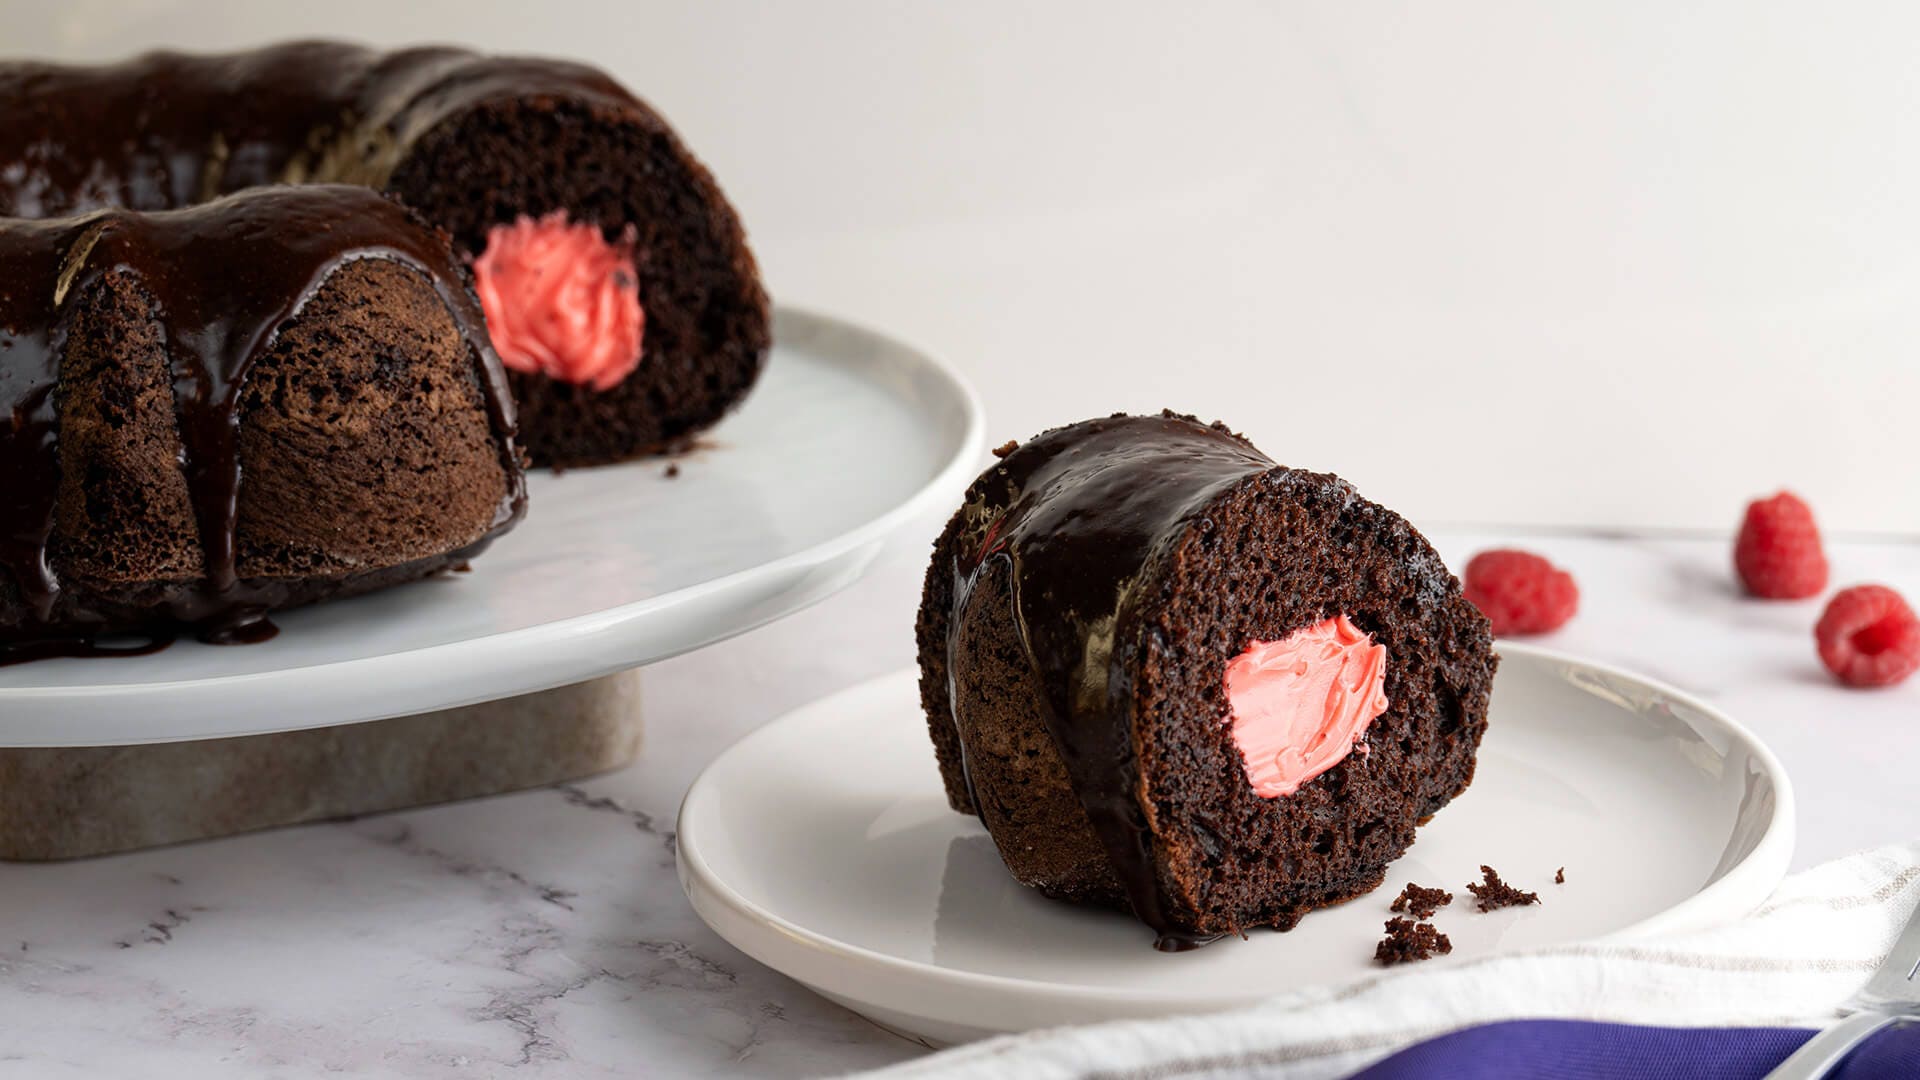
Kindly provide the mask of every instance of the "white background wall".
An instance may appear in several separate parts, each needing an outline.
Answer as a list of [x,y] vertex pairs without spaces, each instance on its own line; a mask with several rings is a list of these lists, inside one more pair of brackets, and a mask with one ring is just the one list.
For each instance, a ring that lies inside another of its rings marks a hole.
[[943,354],[969,373],[984,395],[995,440],[1101,412],[1170,406],[1228,420],[1284,462],[1338,471],[1416,520],[1731,528],[1746,496],[1789,484],[1809,495],[1832,528],[1920,533],[1920,63],[1920,9],[1908,4],[1211,3],[1194,5],[992,2],[411,2],[375,0],[214,4],[174,0],[0,0],[0,55],[100,60],[159,45],[225,49],[302,33],[397,43],[439,39],[582,58],[609,68],[670,117],[740,205],[776,297],[874,323]]

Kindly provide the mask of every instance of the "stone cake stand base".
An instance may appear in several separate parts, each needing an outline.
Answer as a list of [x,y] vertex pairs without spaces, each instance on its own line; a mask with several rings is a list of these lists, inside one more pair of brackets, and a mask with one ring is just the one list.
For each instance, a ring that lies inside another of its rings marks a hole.
[[438,803],[551,784],[621,767],[636,757],[641,739],[637,670],[526,696],[396,719],[258,736],[116,747],[0,749],[0,860],[57,860],[105,854],[274,827]]

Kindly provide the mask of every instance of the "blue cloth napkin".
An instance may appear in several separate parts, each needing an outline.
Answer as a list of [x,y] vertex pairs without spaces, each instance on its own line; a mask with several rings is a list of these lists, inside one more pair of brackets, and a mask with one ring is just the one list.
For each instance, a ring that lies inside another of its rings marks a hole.
[[[1687,1080],[1757,1080],[1779,1064],[1814,1033],[1796,1028],[1670,1028],[1552,1020],[1517,1020],[1470,1028],[1411,1046],[1354,1075],[1353,1080]],[[1883,1030],[1857,1049],[1831,1076],[1837,1080],[1886,1080],[1890,1078],[1920,1078],[1920,1023]]]

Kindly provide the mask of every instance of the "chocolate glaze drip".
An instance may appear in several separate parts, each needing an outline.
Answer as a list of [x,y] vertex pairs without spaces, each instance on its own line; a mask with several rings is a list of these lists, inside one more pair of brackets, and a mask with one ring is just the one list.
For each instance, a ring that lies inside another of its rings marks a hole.
[[525,497],[513,440],[513,410],[502,365],[489,344],[482,317],[444,241],[400,206],[364,188],[332,185],[259,189],[197,207],[149,214],[114,209],[45,223],[0,219],[0,421],[0,568],[11,575],[32,613],[26,625],[0,626],[0,641],[86,634],[125,620],[115,609],[65,592],[48,554],[60,479],[56,398],[69,306],[108,273],[128,274],[157,306],[171,369],[182,461],[204,557],[203,578],[170,586],[156,606],[215,640],[246,641],[272,635],[262,615],[285,602],[286,584],[239,578],[236,530],[242,467],[237,450],[240,395],[255,361],[269,349],[277,333],[339,266],[364,258],[390,259],[415,268],[431,281],[470,347],[510,485],[484,543],[522,515]]
[[1277,464],[1225,429],[1168,413],[1157,417],[1120,416],[1051,431],[1011,451],[974,489],[953,570],[956,585],[949,634],[948,693],[958,716],[952,648],[976,579],[995,560],[1010,564],[1016,632],[1045,692],[1045,718],[1071,783],[1137,917],[1157,932],[1156,949],[1177,952],[1209,941],[1176,930],[1162,907],[1133,734],[1130,644],[1134,602],[1142,584],[1165,553],[1226,489]]
[[179,208],[250,187],[288,183],[342,182],[382,188],[420,140],[439,125],[482,103],[508,98],[553,97],[631,109],[637,101],[605,75],[588,67],[550,60],[484,56],[442,46],[382,53],[345,43],[305,41],[234,54],[197,55],[160,50],[109,66],[67,66],[28,62],[0,63],[0,101],[5,103],[5,123],[0,125],[0,216],[40,218],[70,215],[110,206],[144,210]]

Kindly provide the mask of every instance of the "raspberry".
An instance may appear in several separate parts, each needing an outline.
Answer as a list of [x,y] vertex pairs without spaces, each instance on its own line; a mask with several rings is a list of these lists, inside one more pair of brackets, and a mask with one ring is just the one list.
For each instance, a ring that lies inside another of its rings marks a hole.
[[1767,499],[1750,502],[1735,545],[1734,560],[1737,572],[1750,595],[1772,599],[1804,599],[1818,595],[1826,587],[1830,569],[1811,510],[1801,498],[1783,491]]
[[1572,577],[1543,558],[1525,551],[1499,549],[1480,553],[1471,560],[1466,570],[1464,593],[1489,618],[1495,636],[1547,633],[1565,624],[1577,610],[1579,591]]
[[1901,682],[1920,668],[1920,619],[1898,592],[1884,586],[1866,585],[1844,589],[1832,598],[1814,630],[1821,660],[1835,676],[1848,685],[1860,687],[1888,686]]

